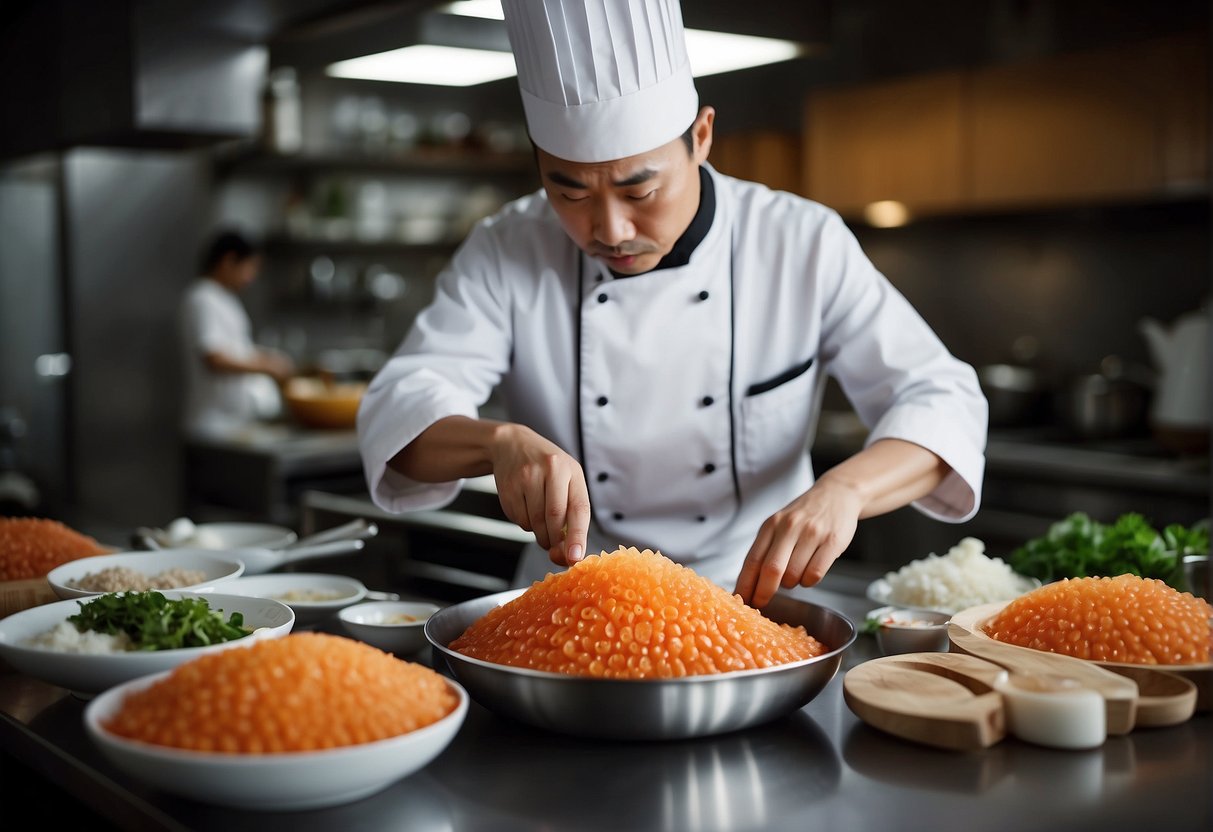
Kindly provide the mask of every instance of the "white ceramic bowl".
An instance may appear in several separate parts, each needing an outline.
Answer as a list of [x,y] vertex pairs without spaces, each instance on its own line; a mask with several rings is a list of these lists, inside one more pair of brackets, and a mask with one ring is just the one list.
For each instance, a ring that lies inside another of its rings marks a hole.
[[129,551],[78,559],[65,563],[51,570],[46,577],[53,590],[60,598],[69,599],[104,594],[100,591],[83,589],[75,585],[79,580],[108,568],[125,567],[151,577],[166,570],[177,568],[201,571],[205,576],[203,581],[172,588],[197,592],[212,591],[219,585],[238,577],[244,573],[244,562],[210,551],[186,549]]
[[246,645],[259,640],[285,636],[292,630],[295,620],[294,612],[284,604],[271,600],[213,593],[203,594],[164,589],[165,598],[205,597],[212,609],[222,610],[225,620],[235,611],[243,615],[245,625],[256,629],[246,638],[204,647],[102,654],[67,653],[48,648],[27,645],[28,640],[53,628],[98,596],[60,601],[30,608],[0,619],[0,657],[18,671],[86,697],[135,678],[168,670],[204,654]]
[[[207,522],[195,524],[183,518],[173,522],[179,523],[191,534],[183,539],[173,540],[157,536],[157,542],[165,548],[185,548],[215,550],[224,550],[248,547],[279,548],[295,541],[298,537],[294,531],[286,527],[272,524],[245,522]],[[164,532],[182,531],[171,524]]]
[[367,596],[368,589],[361,581],[347,576],[319,573],[275,573],[241,577],[224,584],[223,591],[237,594],[257,596],[282,601],[294,610],[298,626],[302,627],[316,624],[335,614],[341,609],[361,601]]
[[425,621],[440,609],[437,605],[423,602],[391,601],[373,601],[355,604],[339,611],[338,617],[345,631],[352,637],[385,651],[401,655],[413,654],[423,649],[428,643],[424,633]]
[[966,602],[958,605],[919,606],[899,600],[892,584],[885,578],[879,578],[867,586],[866,596],[869,600],[885,605],[891,605],[900,609],[937,612],[954,614],[971,606],[1001,600],[1010,600],[1040,587],[1042,583],[1039,579],[1022,575],[1016,575],[1016,588],[1012,594],[1003,598],[991,597],[971,603]]
[[101,724],[119,710],[125,695],[153,684],[167,674],[156,674],[115,687],[92,700],[84,710],[84,724],[89,736],[112,763],[127,774],[161,790],[208,803],[244,809],[279,811],[312,809],[348,803],[377,793],[428,764],[451,743],[465,719],[468,705],[468,695],[458,683],[446,680],[460,700],[453,712],[429,726],[393,738],[342,748],[309,752],[273,753],[259,755],[200,752],[157,746],[120,737],[106,731]]
[[950,645],[947,628],[951,615],[939,612],[887,607],[870,612],[866,618],[878,620],[879,626],[875,633],[878,646],[884,655],[890,655],[921,652],[947,652]]

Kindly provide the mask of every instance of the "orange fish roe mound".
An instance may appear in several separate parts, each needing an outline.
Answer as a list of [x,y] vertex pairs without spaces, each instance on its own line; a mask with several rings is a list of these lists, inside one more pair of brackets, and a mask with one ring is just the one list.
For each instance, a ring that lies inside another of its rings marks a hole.
[[1048,584],[1015,599],[983,626],[984,632],[996,640],[1031,648],[1098,661],[1162,665],[1208,663],[1213,635],[1210,625],[1213,609],[1209,603],[1186,592],[1181,593],[1160,580],[1125,574],[1115,577],[1070,578]]
[[91,537],[78,532],[58,521],[36,517],[0,518],[0,581],[43,577],[56,567],[75,559],[108,553],[108,549]]
[[104,727],[119,736],[152,744],[204,752],[251,754],[312,751],[356,745],[394,737],[428,726],[454,711],[459,699],[439,674],[419,664],[403,661],[370,645],[340,636],[309,632],[294,634],[199,657],[174,669],[170,674],[149,687],[129,695]]
[[826,653],[826,647],[800,627],[777,624],[709,580],[655,551],[621,547],[614,552],[591,555],[562,573],[550,574],[518,597],[486,614],[450,644],[452,650],[488,662],[576,676],[635,679],[680,677],[768,667],[803,660]]

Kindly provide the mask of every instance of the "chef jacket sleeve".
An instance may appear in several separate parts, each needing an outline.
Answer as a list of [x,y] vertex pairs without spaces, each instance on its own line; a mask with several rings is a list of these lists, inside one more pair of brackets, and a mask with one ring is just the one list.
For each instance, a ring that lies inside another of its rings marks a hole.
[[989,408],[972,366],[955,358],[905,297],[876,269],[837,214],[830,212],[819,239],[818,258],[823,290],[822,307],[823,321],[821,355],[827,369],[837,380],[869,432],[865,445],[886,437],[915,443],[937,454],[951,469],[936,489],[912,505],[921,512],[938,520],[960,523],[973,517],[980,504]]
[[418,315],[401,346],[375,376],[364,395],[357,417],[357,429],[366,478],[373,502],[383,510],[394,512],[440,507],[455,499],[463,482],[426,483],[413,480],[386,466],[388,461],[437,420],[451,416],[475,418],[508,367],[512,340],[507,286],[493,228],[483,222],[475,228],[437,278],[434,301]]

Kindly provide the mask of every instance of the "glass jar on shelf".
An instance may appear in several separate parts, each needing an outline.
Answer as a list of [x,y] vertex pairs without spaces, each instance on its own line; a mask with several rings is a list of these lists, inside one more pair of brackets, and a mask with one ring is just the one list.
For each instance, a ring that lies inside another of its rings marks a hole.
[[263,106],[263,138],[267,151],[279,154],[293,154],[302,150],[303,140],[301,95],[296,73],[294,67],[282,66],[271,71],[267,81]]

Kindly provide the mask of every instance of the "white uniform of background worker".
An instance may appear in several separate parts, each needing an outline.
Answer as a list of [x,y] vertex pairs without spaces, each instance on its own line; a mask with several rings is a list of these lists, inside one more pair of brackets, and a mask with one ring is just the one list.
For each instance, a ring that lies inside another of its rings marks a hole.
[[[971,367],[954,358],[910,305],[871,264],[837,214],[817,203],[718,174],[707,165],[715,111],[698,107],[677,0],[505,0],[506,20],[543,187],[477,225],[437,281],[437,296],[369,387],[357,423],[368,481],[375,503],[393,513],[441,506],[456,497],[461,478],[493,474],[506,515],[533,534],[516,579],[520,586],[587,554],[627,545],[656,549],[761,606],[782,586],[814,585],[851,542],[858,520],[909,504],[942,521],[962,522],[977,512],[983,472],[988,409]],[[808,452],[827,374],[836,378],[870,432],[865,449],[815,480]],[[479,420],[478,411],[498,384],[511,421]]]
[[287,355],[255,344],[251,320],[237,293],[257,279],[261,266],[261,256],[251,242],[235,231],[222,231],[212,238],[204,255],[201,275],[186,288],[179,309],[185,384],[183,428],[188,437],[225,437],[248,427],[278,403],[277,383],[287,380],[295,368]]

